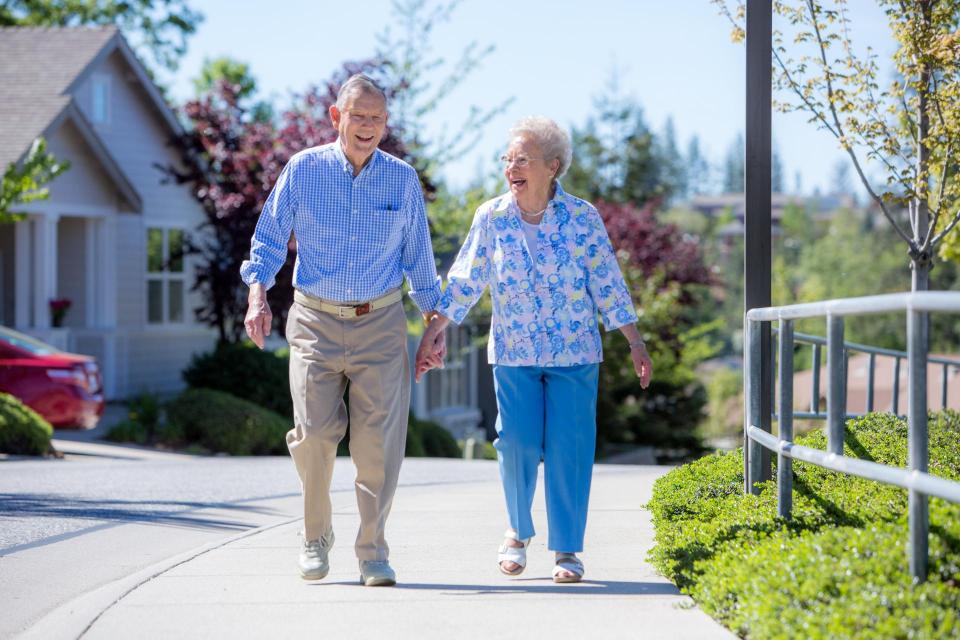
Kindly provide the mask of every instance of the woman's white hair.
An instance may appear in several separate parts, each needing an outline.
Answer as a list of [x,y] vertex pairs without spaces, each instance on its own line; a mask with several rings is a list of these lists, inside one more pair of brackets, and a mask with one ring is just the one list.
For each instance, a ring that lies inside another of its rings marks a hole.
[[509,131],[511,140],[516,137],[521,135],[529,137],[540,147],[544,160],[548,163],[555,159],[560,161],[560,165],[553,179],[558,179],[563,176],[570,166],[572,159],[572,147],[569,135],[553,120],[544,116],[530,116],[519,120]]

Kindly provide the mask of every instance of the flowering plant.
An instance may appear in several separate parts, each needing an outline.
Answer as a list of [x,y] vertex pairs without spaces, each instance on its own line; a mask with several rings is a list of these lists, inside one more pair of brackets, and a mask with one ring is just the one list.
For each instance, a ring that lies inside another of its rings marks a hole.
[[72,300],[65,298],[61,298],[59,299],[50,299],[49,304],[50,308],[52,325],[55,327],[61,327],[66,314],[72,304]]

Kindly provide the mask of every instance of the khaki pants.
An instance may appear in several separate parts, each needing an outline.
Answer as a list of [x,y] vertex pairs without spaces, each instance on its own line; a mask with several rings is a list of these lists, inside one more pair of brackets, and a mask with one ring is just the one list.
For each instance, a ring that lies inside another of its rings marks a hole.
[[361,523],[355,546],[357,557],[362,560],[386,560],[390,552],[385,537],[385,523],[390,510],[404,453],[410,397],[410,375],[407,346],[407,326],[402,304],[397,303],[356,318],[345,319],[295,303],[289,311],[285,334],[290,346],[290,379],[295,425],[287,435],[287,444],[302,483],[304,502],[304,533],[307,540],[316,540],[332,529],[332,511],[329,493],[337,445],[344,435],[348,424],[344,394],[349,380],[350,454],[357,470],[355,485]]

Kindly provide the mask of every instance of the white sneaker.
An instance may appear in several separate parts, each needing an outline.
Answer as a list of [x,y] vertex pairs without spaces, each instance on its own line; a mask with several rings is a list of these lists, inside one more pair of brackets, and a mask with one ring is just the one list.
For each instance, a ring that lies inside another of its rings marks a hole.
[[394,586],[396,583],[396,576],[388,561],[361,560],[359,564],[361,573],[360,582],[365,586]]
[[334,542],[334,534],[332,529],[329,533],[314,541],[308,541],[304,539],[302,548],[299,555],[299,566],[301,577],[306,580],[319,580],[325,578],[329,571],[329,551]]

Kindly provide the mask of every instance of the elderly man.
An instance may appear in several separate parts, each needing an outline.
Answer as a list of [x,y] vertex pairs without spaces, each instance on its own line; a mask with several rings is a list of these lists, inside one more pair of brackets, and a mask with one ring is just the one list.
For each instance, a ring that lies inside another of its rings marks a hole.
[[[262,210],[252,240],[250,258],[241,265],[242,280],[250,287],[245,325],[249,337],[262,349],[273,319],[265,297],[285,259],[291,231],[298,241],[293,283],[296,290],[285,329],[290,348],[290,379],[295,426],[287,435],[287,443],[302,484],[304,503],[303,545],[298,559],[302,578],[320,580],[329,572],[328,553],[334,541],[329,491],[337,446],[349,424],[344,396],[349,381],[350,452],[357,469],[355,485],[361,523],[355,545],[364,586],[392,586],[397,580],[389,563],[385,529],[405,448],[410,392],[406,321],[400,289],[404,274],[410,283],[410,296],[428,320],[441,294],[432,251],[422,191],[414,168],[377,148],[387,125],[386,94],[369,78],[359,73],[345,81],[329,114],[340,135],[335,142],[296,153],[282,171]],[[446,346],[437,342],[438,353]]]

